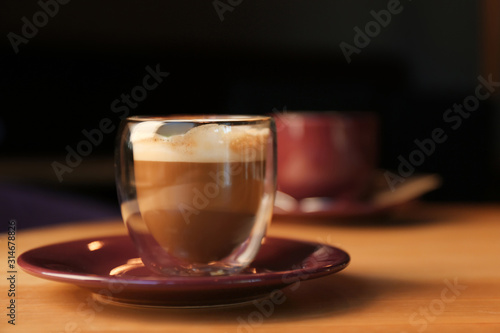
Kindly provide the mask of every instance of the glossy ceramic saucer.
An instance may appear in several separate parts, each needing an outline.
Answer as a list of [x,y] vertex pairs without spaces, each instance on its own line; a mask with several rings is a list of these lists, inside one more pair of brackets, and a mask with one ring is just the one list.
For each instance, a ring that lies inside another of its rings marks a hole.
[[267,237],[258,255],[249,268],[240,274],[228,276],[186,277],[168,277],[157,275],[145,268],[128,236],[113,236],[99,238],[85,239],[39,247],[23,253],[18,259],[19,266],[31,275],[50,280],[69,283],[88,289],[97,297],[108,301],[138,305],[157,306],[192,307],[235,304],[269,296],[273,292],[296,282],[317,278],[340,271],[348,265],[350,259],[348,254],[340,249],[323,244],[281,238]]
[[284,193],[278,191],[275,202],[274,216],[281,217],[324,217],[341,219],[363,217],[370,217],[389,213],[396,208],[417,199],[426,193],[439,188],[442,179],[436,174],[415,175],[406,179],[392,188],[390,188],[384,175],[385,171],[380,171],[375,176],[367,197],[362,200],[341,200],[327,197],[307,198],[298,200]]

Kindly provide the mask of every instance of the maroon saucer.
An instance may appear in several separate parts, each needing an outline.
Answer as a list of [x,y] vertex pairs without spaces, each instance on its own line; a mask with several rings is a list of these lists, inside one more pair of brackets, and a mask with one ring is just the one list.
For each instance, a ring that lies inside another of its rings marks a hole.
[[274,291],[285,287],[298,281],[317,278],[340,271],[348,265],[350,259],[348,254],[340,249],[323,244],[281,238],[267,237],[257,257],[248,269],[238,275],[205,277],[168,277],[157,275],[144,267],[138,256],[137,252],[128,236],[113,236],[98,238],[86,239],[50,245],[30,250],[19,256],[18,263],[29,274],[49,280],[70,283],[88,289],[100,298],[110,301],[140,305],[165,306],[206,306],[238,303],[268,296]]
[[369,201],[362,201],[336,200],[332,198],[307,198],[303,201],[314,200],[314,204],[308,205],[297,205],[297,207],[291,210],[285,210],[275,205],[273,213],[275,217],[306,217],[310,218],[319,217],[342,219],[372,217],[390,212],[392,210],[407,203],[408,202],[400,202],[388,205],[377,205]]
[[368,196],[362,200],[335,199],[326,197],[322,198],[305,198],[299,201],[285,193],[277,192],[274,210],[274,216],[281,217],[324,217],[341,219],[367,217],[372,217],[388,213],[396,208],[406,204],[417,199],[428,192],[439,188],[442,179],[436,174],[425,174],[413,175],[394,188],[390,188],[384,175],[386,171],[380,170],[373,179]]

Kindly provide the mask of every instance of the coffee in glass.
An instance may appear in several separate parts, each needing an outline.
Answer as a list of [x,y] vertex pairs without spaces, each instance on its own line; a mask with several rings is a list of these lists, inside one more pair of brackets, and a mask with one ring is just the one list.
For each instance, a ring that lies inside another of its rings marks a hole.
[[122,124],[117,153],[117,182],[124,221],[145,265],[157,272],[169,275],[213,275],[237,273],[246,267],[253,259],[257,253],[272,215],[275,187],[275,136],[274,123],[269,117],[241,116],[181,116],[177,117],[130,117]]

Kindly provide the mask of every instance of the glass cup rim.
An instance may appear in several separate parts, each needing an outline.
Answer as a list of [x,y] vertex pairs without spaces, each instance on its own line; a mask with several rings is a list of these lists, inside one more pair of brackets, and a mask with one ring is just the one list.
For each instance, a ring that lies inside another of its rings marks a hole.
[[238,123],[242,124],[255,123],[272,120],[272,116],[262,115],[230,114],[227,115],[223,114],[204,114],[200,115],[194,114],[173,114],[171,115],[142,115],[130,116],[124,119],[125,121],[130,122],[158,121],[166,123],[196,123],[200,124],[209,123]]

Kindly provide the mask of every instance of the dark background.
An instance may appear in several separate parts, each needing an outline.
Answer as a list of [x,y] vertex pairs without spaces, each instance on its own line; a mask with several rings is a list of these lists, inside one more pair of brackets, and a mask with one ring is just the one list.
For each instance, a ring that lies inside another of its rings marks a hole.
[[374,110],[379,113],[382,125],[380,168],[397,170],[399,154],[406,157],[416,148],[413,140],[429,138],[433,129],[443,127],[449,137],[416,171],[420,173],[438,173],[444,178],[442,187],[423,198],[432,201],[451,201],[496,202],[500,199],[499,182],[499,136],[500,124],[498,95],[482,102],[479,108],[454,132],[443,120],[444,112],[474,93],[480,75],[500,81],[499,73],[485,72],[481,1],[401,1],[402,10],[357,54],[352,54],[352,63],[347,63],[338,45],[343,41],[353,45],[356,25],[362,29],[373,19],[369,11],[386,9],[389,1],[243,1],[224,13],[224,21],[220,20],[211,1],[114,1],[70,0],[25,44],[20,44],[16,55],[7,36],[10,31],[21,36],[24,16],[33,23],[33,15],[42,9],[37,1],[3,1],[0,8],[0,106],[1,185],[8,189],[2,197],[5,202],[13,188],[19,186],[31,193],[42,189],[116,205],[112,160],[115,132],[103,135],[103,141],[70,173],[60,183],[52,168],[52,161],[64,162],[67,144],[74,148],[84,137],[81,131],[98,128],[100,119],[109,118],[117,127],[120,117],[111,108],[111,103],[142,83],[146,65],[170,73],[130,114],[203,113],[266,113],[288,110]]

